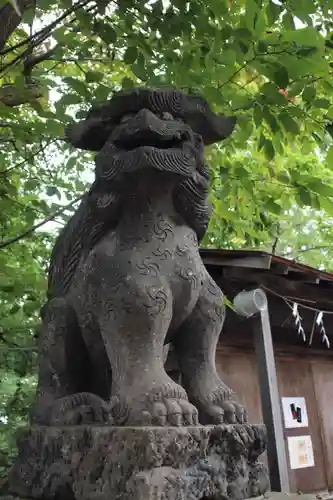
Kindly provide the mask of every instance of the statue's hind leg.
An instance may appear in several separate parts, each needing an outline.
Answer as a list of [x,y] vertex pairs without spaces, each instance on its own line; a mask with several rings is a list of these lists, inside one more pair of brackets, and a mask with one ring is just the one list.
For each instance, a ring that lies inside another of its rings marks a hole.
[[198,407],[200,423],[205,424],[233,423],[246,421],[246,411],[236,400],[235,394],[223,383],[217,373],[215,363],[216,347],[223,324],[225,315],[225,309],[222,292],[208,274],[196,306],[194,310],[178,331],[173,341],[178,355],[183,385],[187,392],[190,401]]
[[194,406],[189,403],[185,390],[171,379],[164,370],[163,348],[166,335],[171,321],[173,301],[169,286],[159,277],[143,277],[131,276],[129,280],[123,279],[118,289],[114,283],[108,282],[100,293],[103,299],[98,315],[101,330],[112,368],[111,412],[115,423],[119,425],[171,425],[196,424],[198,412]]
[[61,425],[66,424],[75,425],[81,423],[100,423],[108,421],[109,408],[106,402],[96,395],[86,391],[90,375],[89,366],[89,357],[84,344],[78,324],[75,311],[64,298],[54,298],[44,307],[43,320],[38,336],[39,352],[39,375],[36,398],[36,402],[31,411],[31,419],[34,424],[49,425]]

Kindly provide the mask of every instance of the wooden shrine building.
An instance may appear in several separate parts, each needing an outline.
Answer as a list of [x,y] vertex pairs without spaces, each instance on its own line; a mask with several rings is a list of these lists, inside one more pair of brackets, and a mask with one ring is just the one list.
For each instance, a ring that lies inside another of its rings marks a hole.
[[[291,492],[309,493],[333,490],[333,275],[267,253],[255,251],[235,251],[202,249],[201,253],[207,269],[231,302],[240,291],[261,288],[267,294],[271,336],[273,343],[272,355],[275,362],[278,391],[277,400],[282,417],[281,436],[274,436],[283,450],[287,480]],[[254,319],[241,317],[228,308],[226,320],[219,342],[216,362],[221,377],[236,393],[248,411],[250,424],[264,422],[263,415],[262,387],[259,376],[258,358],[254,346]]]

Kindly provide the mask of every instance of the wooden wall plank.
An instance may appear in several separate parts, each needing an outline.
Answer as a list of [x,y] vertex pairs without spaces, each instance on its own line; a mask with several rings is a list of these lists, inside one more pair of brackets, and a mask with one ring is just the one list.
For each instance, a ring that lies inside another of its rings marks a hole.
[[[311,435],[314,449],[315,467],[290,471],[291,487],[293,492],[299,491],[306,493],[322,491],[333,487],[333,359],[312,357],[310,349],[308,355],[303,357],[276,353],[276,364],[280,397],[305,397],[309,418],[309,427],[285,431],[285,436],[302,435]],[[260,395],[259,383],[257,375],[256,359],[253,351],[227,346],[220,343],[217,353],[216,361],[217,369],[223,381],[231,387],[237,394],[241,403],[248,409],[249,423],[259,423],[263,422]]]
[[311,363],[314,387],[317,404],[317,411],[322,440],[324,455],[324,459],[328,484],[328,488],[333,489],[333,362],[314,360]]

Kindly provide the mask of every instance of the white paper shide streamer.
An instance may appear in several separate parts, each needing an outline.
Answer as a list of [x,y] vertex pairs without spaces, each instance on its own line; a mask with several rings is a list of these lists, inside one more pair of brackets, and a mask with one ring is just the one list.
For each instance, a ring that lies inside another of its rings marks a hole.
[[322,311],[317,313],[316,323],[320,330],[320,333],[322,337],[322,343],[323,343],[328,347],[326,348],[330,348],[330,342],[326,333],[326,332],[323,320],[324,314]]
[[295,325],[297,329],[298,333],[302,338],[305,343],[306,341],[306,337],[304,329],[302,325],[302,317],[300,316],[297,303],[293,303],[292,313],[294,318],[295,318]]

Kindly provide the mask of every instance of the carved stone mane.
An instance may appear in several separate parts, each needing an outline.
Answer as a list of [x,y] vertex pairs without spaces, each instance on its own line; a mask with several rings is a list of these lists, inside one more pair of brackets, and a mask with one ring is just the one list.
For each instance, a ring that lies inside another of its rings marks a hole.
[[[173,125],[159,127],[157,134],[161,141],[170,139],[174,130],[176,135],[182,133],[179,121],[188,123],[183,128],[183,132],[194,131],[194,145],[198,151],[197,177],[185,179],[175,187],[173,200],[176,209],[186,222],[196,233],[200,242],[206,231],[211,213],[211,208],[208,201],[209,169],[204,165],[203,154],[203,143],[210,144],[229,136],[235,124],[235,119],[216,115],[210,110],[206,101],[202,97],[187,96],[175,90],[162,90],[138,89],[129,93],[118,94],[111,100],[90,111],[85,120],[68,127],[66,133],[68,140],[74,147],[103,153],[106,143],[121,117],[135,113],[144,108],[160,114],[166,113],[177,120]],[[96,157],[96,179],[89,191],[84,197],[79,207],[60,234],[53,249],[50,262],[48,286],[48,299],[58,296],[62,296],[67,292],[81,256],[89,251],[105,234],[116,226],[121,214],[122,193],[114,192],[111,180],[115,177],[112,167],[99,167],[99,155]]]

